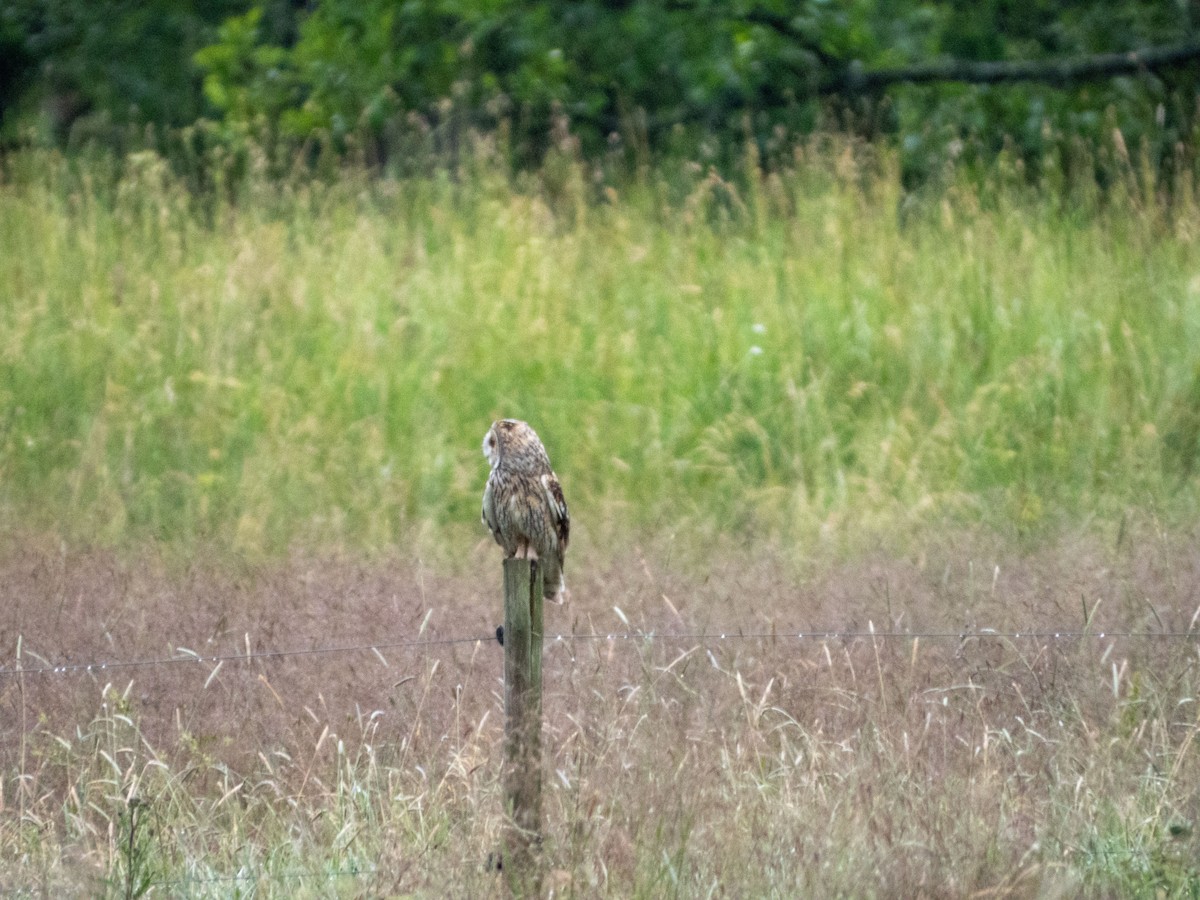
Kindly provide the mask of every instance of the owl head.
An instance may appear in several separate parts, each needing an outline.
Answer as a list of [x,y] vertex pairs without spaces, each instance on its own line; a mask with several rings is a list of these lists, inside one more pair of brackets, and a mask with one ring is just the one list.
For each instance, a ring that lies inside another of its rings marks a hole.
[[549,460],[543,445],[534,430],[525,422],[513,419],[504,419],[494,422],[484,438],[482,448],[491,468],[495,470],[501,466],[517,470],[540,471],[549,469]]

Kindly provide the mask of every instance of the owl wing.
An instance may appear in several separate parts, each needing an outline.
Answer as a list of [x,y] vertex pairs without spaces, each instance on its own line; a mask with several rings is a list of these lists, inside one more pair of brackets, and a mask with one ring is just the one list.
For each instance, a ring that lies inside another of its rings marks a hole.
[[554,472],[542,475],[540,479],[546,498],[552,524],[558,539],[560,559],[564,554],[569,540],[570,519],[565,499],[560,482]]
[[482,501],[481,520],[489,529],[497,543],[501,543],[499,524],[496,517],[493,487],[493,481],[490,476],[486,483]]

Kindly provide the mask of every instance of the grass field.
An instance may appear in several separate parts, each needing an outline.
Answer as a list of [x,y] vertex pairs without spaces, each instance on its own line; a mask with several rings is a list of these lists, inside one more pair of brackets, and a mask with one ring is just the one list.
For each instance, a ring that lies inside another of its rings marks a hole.
[[99,164],[79,170],[48,154],[11,159],[0,195],[0,462],[0,521],[108,545],[145,539],[270,555],[301,545],[376,551],[474,525],[484,467],[477,447],[492,418],[507,414],[535,422],[580,511],[580,540],[591,540],[600,522],[678,531],[693,538],[731,530],[835,545],[945,521],[1032,530],[1096,515],[1114,520],[1130,504],[1173,515],[1195,509],[1200,435],[1200,210],[1185,182],[1173,207],[1141,196],[1136,178],[1103,202],[1079,189],[1053,201],[999,179],[987,190],[951,185],[941,199],[904,201],[890,164],[836,149],[803,151],[793,169],[737,187],[703,172],[668,173],[594,191],[581,167],[516,186],[479,163],[453,177],[375,182],[351,171],[332,183],[249,181],[233,201],[194,201],[156,156],[133,156],[117,184]]
[[[1168,537],[1141,521],[1120,544],[1067,538],[1035,550],[997,555],[993,535],[949,534],[914,557],[872,556],[799,579],[772,558],[681,572],[660,553],[576,572],[570,605],[548,608],[544,712],[546,886],[556,896],[675,897],[1193,897],[1200,882],[1196,639],[1159,636],[1196,629],[1200,556],[1197,532]],[[172,563],[24,544],[0,552],[6,647],[23,635],[0,685],[3,719],[4,812],[0,820],[0,890],[7,896],[125,896],[126,886],[151,886],[150,897],[474,897],[499,895],[498,878],[483,867],[502,830],[503,654],[494,642],[436,643],[490,632],[500,614],[490,547],[469,554],[478,577],[449,577],[405,559],[362,561],[304,556],[249,570],[199,564],[180,574]],[[226,655],[369,644],[383,649],[15,676],[10,667],[40,668],[44,661],[135,660],[182,654]],[[606,638],[631,631],[719,633],[735,622],[725,638]],[[861,636],[798,638],[834,623]],[[959,639],[956,630],[989,628],[1001,635]],[[600,640],[554,639],[559,631],[602,634]],[[872,629],[928,636],[869,637]]]
[[[22,896],[491,896],[500,889],[483,864],[501,832],[502,654],[487,637],[501,617],[499,552],[478,526],[483,432],[501,414],[529,419],[546,442],[572,507],[571,602],[546,612],[546,885],[555,896],[682,897],[904,896],[1195,897],[1200,890],[1196,627],[1200,610],[1200,206],[1186,177],[1157,195],[1136,167],[1103,197],[1076,184],[1039,194],[1002,169],[976,182],[948,175],[940,193],[906,197],[891,161],[835,141],[799,148],[788,166],[727,181],[692,165],[612,178],[559,154],[537,176],[503,176],[482,149],[453,171],[399,182],[349,168],[335,179],[249,177],[216,193],[194,194],[150,152],[117,163],[22,152],[0,166],[0,893]],[[41,672],[47,665],[249,654],[251,659]]]

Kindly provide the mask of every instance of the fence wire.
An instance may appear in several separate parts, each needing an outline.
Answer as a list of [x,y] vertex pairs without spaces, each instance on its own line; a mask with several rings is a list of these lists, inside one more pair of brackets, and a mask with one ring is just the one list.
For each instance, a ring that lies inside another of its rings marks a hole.
[[[656,641],[710,643],[737,640],[805,641],[908,640],[953,640],[963,642],[988,639],[1026,640],[1138,639],[1193,640],[1200,638],[1200,633],[1193,629],[1184,631],[1044,629],[1009,630],[978,628],[966,630],[924,631],[835,630],[787,631],[778,629],[751,631],[733,629],[722,631],[621,631],[547,634],[544,638],[544,649],[576,641],[625,641],[649,643]],[[371,643],[219,654],[199,654],[182,647],[177,648],[177,655],[165,657],[87,662],[46,662],[43,657],[26,649],[24,653],[41,661],[40,665],[26,666],[21,663],[0,666],[0,677],[85,674],[99,674],[113,671],[194,664],[244,663],[313,656],[370,652],[379,655],[386,650],[417,650],[460,644],[495,642],[495,634],[443,638],[416,639]]]

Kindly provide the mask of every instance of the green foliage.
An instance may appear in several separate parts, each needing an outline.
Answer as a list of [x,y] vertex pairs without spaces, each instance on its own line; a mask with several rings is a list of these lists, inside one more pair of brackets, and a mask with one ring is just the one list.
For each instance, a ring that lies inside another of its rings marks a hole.
[[[1178,146],[1195,147],[1197,65],[1160,76],[1121,77],[1068,86],[1040,84],[899,86],[891,91],[911,178],[927,177],[949,157],[965,161],[990,161],[1003,146],[1017,147],[1031,174],[1037,175],[1042,164],[1072,165],[1079,141],[1093,148],[1104,147],[1118,127],[1130,147],[1146,146],[1155,165],[1171,171]],[[1196,3],[1110,2],[1073,4],[1050,0],[1017,4],[994,0],[983,3],[950,3],[931,21],[933,34],[925,49],[907,61],[940,54],[967,61],[1031,60],[1128,51],[1147,46],[1170,43],[1195,34]],[[1093,157],[1102,180],[1111,177],[1112,169]]]
[[[195,120],[202,110],[197,89],[199,77],[189,58],[214,36],[210,28],[238,7],[237,0],[198,4],[183,0],[100,0],[84,3],[67,0],[12,0],[0,13],[0,36],[26,63],[24,77],[0,82],[0,109],[5,110],[4,126],[11,136],[22,122],[64,139],[77,120],[94,130],[111,123],[146,122],[181,125]],[[15,106],[18,116],[7,114]]]
[[0,103],[9,140],[28,127],[63,140],[69,133],[119,142],[111,123],[187,125],[206,115],[219,118],[226,141],[284,139],[294,148],[321,141],[342,151],[365,146],[376,160],[402,160],[414,133],[434,129],[450,157],[460,149],[466,127],[507,130],[517,163],[538,162],[550,144],[555,122],[565,116],[589,158],[624,148],[639,157],[648,150],[698,155],[735,167],[739,148],[749,136],[765,149],[827,125],[897,142],[909,183],[936,178],[947,159],[988,162],[1008,141],[1019,150],[1032,176],[1041,157],[1069,158],[1073,140],[1101,146],[1118,124],[1132,147],[1147,141],[1154,165],[1174,171],[1178,145],[1193,145],[1195,68],[1060,87],[1035,84],[893,86],[883,95],[826,95],[848,73],[940,61],[1032,60],[1130,50],[1194,35],[1195,0],[1177,3],[1114,0],[1084,5],[1045,0],[1033,4],[859,0],[849,3],[722,0],[540,3],[486,2],[395,3],[391,0],[322,0],[304,5],[278,0],[228,0],[200,5],[188,0],[74,2],[17,0],[0,10]]
[[651,172],[591,200],[590,170],[561,149],[540,180],[512,184],[494,149],[477,148],[455,173],[373,182],[357,169],[332,182],[247,176],[234,199],[200,204],[152,152],[130,158],[115,185],[100,165],[76,169],[48,154],[19,156],[0,195],[1,347],[0,520],[63,525],[106,542],[152,536],[185,543],[201,538],[269,552],[318,536],[368,548],[476,523],[484,465],[476,446],[490,419],[510,414],[534,421],[584,518],[639,526],[666,515],[702,534],[724,528],[806,536],[895,528],[948,516],[1035,531],[1067,514],[1116,515],[1129,504],[1187,511],[1195,501],[1198,444],[1194,404],[1200,328],[1195,201],[1164,209],[1133,172],[1102,209],[1083,187],[1069,204],[1041,199],[999,173],[984,192],[957,182],[940,206],[904,208],[896,161],[837,144],[798,147],[790,170],[764,178],[752,167],[741,188],[710,173]]
[[234,121],[245,120],[257,115],[280,116],[292,106],[296,98],[279,68],[287,58],[283,48],[259,44],[259,27],[262,16],[261,8],[254,8],[243,15],[228,18],[218,29],[218,42],[197,52],[196,61],[206,72],[203,82],[205,97],[215,108]]
[[[318,129],[339,140],[353,131],[384,139],[390,129],[405,127],[409,113],[437,123],[454,113],[477,125],[494,126],[509,116],[517,121],[520,139],[542,147],[556,111],[570,115],[590,150],[599,150],[632,112],[643,109],[653,120],[656,141],[663,127],[676,123],[699,125],[722,136],[741,133],[738,111],[751,105],[790,67],[812,72],[813,57],[760,26],[720,16],[720,4],[701,4],[696,11],[674,10],[657,3],[630,3],[615,8],[592,2],[531,5],[502,0],[488,4],[454,3],[397,5],[383,0],[361,3],[325,0],[299,20],[295,43],[261,61],[264,43],[248,44],[246,26],[262,22],[262,9],[256,8],[196,58],[208,72],[208,95],[225,115],[241,122],[263,117],[289,135],[305,139]],[[296,91],[296,103],[284,111],[267,102],[236,105],[227,97],[277,98],[274,88],[284,83]],[[770,102],[794,105],[804,99],[794,91]],[[802,25],[815,33],[822,27],[822,15]]]
[[[1008,3],[929,5],[881,2],[777,4],[630,2],[615,7],[592,2],[405,5],[324,0],[299,22],[297,41],[263,64],[254,58],[266,45],[247,46],[240,30],[198,58],[215,84],[209,95],[220,98],[241,92],[271,100],[247,106],[217,105],[235,121],[263,117],[297,139],[322,131],[339,140],[356,131],[387,149],[390,132],[410,126],[411,113],[437,124],[451,113],[490,128],[506,117],[515,118],[520,147],[542,148],[555,113],[567,114],[588,155],[600,154],[614,131],[664,147],[675,127],[685,128],[693,147],[709,136],[736,146],[749,133],[763,143],[778,129],[800,133],[833,116],[871,134],[896,133],[910,178],[929,178],[947,158],[990,159],[1009,138],[1028,161],[1063,150],[1081,136],[1094,146],[1107,140],[1116,120],[1135,144],[1147,138],[1157,164],[1169,160],[1178,141],[1192,141],[1194,71],[1167,78],[1124,78],[1066,89],[1041,85],[896,87],[885,104],[869,96],[848,104],[818,102],[820,85],[851,67],[884,68],[933,61],[947,56],[968,61],[1037,59],[1126,50],[1179,39],[1190,32],[1189,6],[1121,1],[1079,7],[1050,2],[1017,8]],[[296,94],[288,110],[275,105],[280,84]],[[216,54],[242,61],[233,67],[208,63]]]

